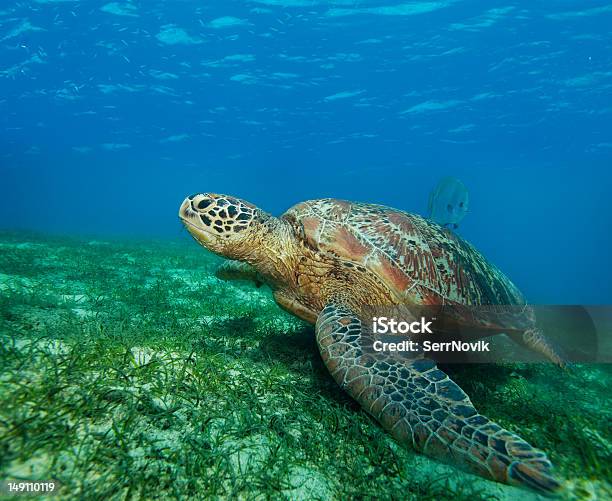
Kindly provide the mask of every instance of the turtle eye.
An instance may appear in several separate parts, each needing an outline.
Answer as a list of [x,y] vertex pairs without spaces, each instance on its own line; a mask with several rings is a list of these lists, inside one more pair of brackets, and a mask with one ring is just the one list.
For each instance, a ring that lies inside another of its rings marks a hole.
[[453,206],[450,204],[447,205],[447,210],[448,212],[452,212],[453,210]]

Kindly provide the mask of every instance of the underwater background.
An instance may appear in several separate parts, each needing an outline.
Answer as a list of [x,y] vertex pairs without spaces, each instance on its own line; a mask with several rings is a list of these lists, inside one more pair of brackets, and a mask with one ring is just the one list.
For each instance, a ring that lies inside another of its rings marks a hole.
[[[194,244],[177,219],[178,206],[188,194],[208,191],[238,196],[277,216],[301,200],[330,197],[376,203],[426,215],[429,195],[440,179],[450,175],[463,181],[469,193],[469,211],[457,231],[504,271],[534,304],[612,304],[612,5],[602,0],[465,1],[337,0],[165,1],[25,0],[0,5],[0,478],[58,478],[64,496],[139,498],[341,499],[374,496],[386,499],[526,499],[533,495],[456,472],[399,446],[334,384],[319,359],[311,327],[279,310],[267,290],[216,280],[213,269],[222,261]],[[505,364],[495,368],[471,366],[453,375],[483,413],[546,451],[567,485],[565,496],[574,499],[610,499],[612,452],[609,365],[584,364],[567,374],[542,364]]]

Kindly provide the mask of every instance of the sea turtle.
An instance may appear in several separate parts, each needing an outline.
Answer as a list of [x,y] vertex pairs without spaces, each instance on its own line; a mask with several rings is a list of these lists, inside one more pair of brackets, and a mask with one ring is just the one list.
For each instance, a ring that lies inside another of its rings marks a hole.
[[[431,359],[420,356],[410,359],[389,356],[381,360],[372,354],[372,327],[362,320],[364,305],[386,306],[454,304],[459,305],[524,305],[524,299],[513,283],[463,239],[435,223],[418,216],[383,206],[332,199],[311,200],[297,204],[280,217],[274,217],[246,201],[227,195],[204,193],[185,198],[178,215],[198,244],[229,259],[217,273],[223,279],[248,279],[271,287],[276,302],[285,310],[315,325],[317,343],[323,360],[335,381],[381,423],[397,440],[441,461],[456,465],[489,479],[546,492],[556,491],[561,484],[552,476],[552,466],[545,454],[477,412],[467,395]],[[525,304],[526,319],[507,330],[516,341],[539,352],[562,366],[562,356],[535,325],[533,316]],[[485,320],[480,326],[484,336],[496,334],[504,329]],[[465,316],[464,322],[476,321]]]

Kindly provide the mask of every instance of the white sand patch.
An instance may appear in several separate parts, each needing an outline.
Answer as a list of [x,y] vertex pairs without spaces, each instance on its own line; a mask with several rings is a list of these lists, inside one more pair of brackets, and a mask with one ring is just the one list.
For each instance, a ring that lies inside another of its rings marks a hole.
[[47,249],[48,247],[47,245],[34,243],[30,242],[26,242],[12,243],[2,242],[0,244],[0,248],[27,250],[29,249],[32,250]]
[[[16,350],[23,351],[33,347],[54,355],[68,353],[70,349],[69,345],[58,339],[44,339],[40,340],[23,338],[15,338],[13,343]],[[6,340],[2,342],[6,345]]]
[[54,339],[46,342],[43,348],[48,352],[55,355],[60,354],[65,354],[70,352],[70,347],[65,343],[58,339]]
[[88,297],[86,295],[82,294],[63,294],[59,296],[63,302],[68,302],[82,303],[88,301]]
[[77,316],[80,319],[89,319],[96,318],[99,314],[100,313],[94,311],[82,308],[72,308],[71,310],[73,314]]
[[3,478],[12,478],[14,479],[43,478],[48,471],[48,469],[51,464],[51,457],[41,452],[39,452],[23,462],[14,461],[8,465],[7,469],[3,473]]
[[260,469],[264,466],[266,459],[270,456],[271,452],[270,442],[265,435],[257,434],[253,434],[241,440],[228,439],[223,442],[221,448],[225,454],[231,466],[236,470],[236,474],[242,474],[254,469]]
[[134,347],[130,350],[136,364],[140,366],[146,365],[150,362],[155,358],[157,358],[157,352],[151,349],[143,347]]
[[286,496],[293,501],[298,501],[316,499],[333,499],[333,489],[326,477],[318,471],[301,466],[291,468],[289,475],[289,483],[292,488],[282,491]]
[[9,275],[0,273],[0,291],[26,289],[30,289],[33,287],[34,283],[30,278],[24,277],[16,275]]
[[198,317],[197,321],[202,324],[207,325],[211,325],[211,324],[223,322],[236,318],[232,316],[224,314],[225,315],[206,315]]
[[167,269],[166,272],[167,276],[173,279],[181,281],[193,288],[197,287],[201,287],[208,284],[214,283],[218,283],[220,281],[213,276],[207,275],[198,278],[197,274],[192,271],[184,269]]

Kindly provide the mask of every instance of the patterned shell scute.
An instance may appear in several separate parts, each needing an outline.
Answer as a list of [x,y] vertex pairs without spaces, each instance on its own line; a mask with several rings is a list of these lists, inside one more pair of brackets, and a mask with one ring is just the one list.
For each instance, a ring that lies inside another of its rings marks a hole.
[[302,235],[306,244],[326,254],[362,265],[383,279],[395,292],[412,296],[422,304],[505,305],[524,305],[525,301],[518,290],[507,277],[485,259],[474,247],[458,236],[438,225],[421,217],[379,205],[356,203],[332,199],[323,199],[300,203],[288,210],[284,216],[288,220],[301,225]]

